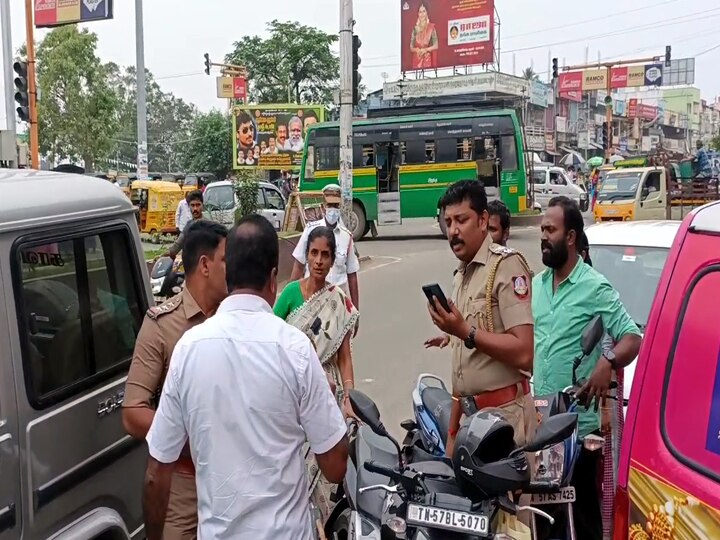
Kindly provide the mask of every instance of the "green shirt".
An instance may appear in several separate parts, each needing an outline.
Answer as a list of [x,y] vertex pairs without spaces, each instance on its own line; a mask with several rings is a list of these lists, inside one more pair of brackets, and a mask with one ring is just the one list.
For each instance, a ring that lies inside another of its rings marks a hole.
[[276,315],[284,320],[287,320],[288,316],[296,309],[305,303],[300,285],[300,281],[295,281],[286,285],[279,296],[276,300],[273,310]]
[[[572,367],[574,359],[582,355],[581,336],[585,327],[595,315],[600,315],[606,332],[617,342],[628,334],[642,334],[620,301],[618,293],[604,276],[579,259],[578,263],[567,279],[563,281],[553,294],[553,272],[550,268],[533,278],[532,308],[534,320],[534,345],[535,349],[533,374],[534,394],[538,396],[554,394],[572,384]],[[600,428],[599,416],[592,405],[588,411],[579,407],[579,436],[587,435]],[[577,379],[590,377],[601,354],[601,348],[599,344],[591,355],[583,360],[577,371]]]

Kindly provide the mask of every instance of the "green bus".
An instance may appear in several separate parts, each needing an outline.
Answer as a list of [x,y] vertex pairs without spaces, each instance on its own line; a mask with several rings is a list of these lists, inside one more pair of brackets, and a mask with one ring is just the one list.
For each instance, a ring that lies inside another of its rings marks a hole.
[[[409,115],[358,120],[353,123],[353,219],[349,225],[356,241],[366,235],[373,226],[398,225],[406,218],[434,217],[439,220],[441,232],[445,234],[445,222],[440,218],[438,204],[448,185],[462,179],[478,179],[486,186],[489,199],[500,197],[513,213],[524,211],[526,207],[526,172],[522,132],[516,112],[510,109],[490,110]],[[339,182],[339,123],[313,124],[307,131],[299,187],[300,191],[319,191],[327,184]]]

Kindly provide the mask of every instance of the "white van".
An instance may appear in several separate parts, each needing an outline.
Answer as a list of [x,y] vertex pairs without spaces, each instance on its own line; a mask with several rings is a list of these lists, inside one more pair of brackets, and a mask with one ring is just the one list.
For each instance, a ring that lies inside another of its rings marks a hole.
[[581,187],[573,183],[563,168],[552,166],[536,166],[532,172],[534,200],[540,204],[543,209],[547,207],[550,200],[554,197],[564,195],[576,201],[583,212],[588,210],[589,204],[587,192]]
[[[204,192],[204,218],[220,223],[230,228],[235,223],[235,214],[239,204],[232,181],[218,181],[208,185]],[[260,214],[267,218],[274,226],[276,230],[281,230],[285,215],[286,201],[278,188],[268,182],[258,182],[257,207]]]

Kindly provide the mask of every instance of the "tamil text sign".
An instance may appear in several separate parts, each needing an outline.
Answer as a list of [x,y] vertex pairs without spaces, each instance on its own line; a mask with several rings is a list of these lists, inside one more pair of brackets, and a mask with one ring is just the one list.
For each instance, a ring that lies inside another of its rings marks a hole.
[[224,99],[240,99],[245,100],[247,97],[247,88],[246,79],[242,77],[217,77],[217,97]]
[[113,19],[113,0],[34,0],[34,17],[36,28],[52,27],[91,21],[109,19]]
[[401,10],[401,65],[403,71],[433,69],[446,67],[494,63],[494,0],[400,0]]
[[317,105],[286,105],[264,105],[235,107],[233,114],[233,162],[235,168],[256,167],[275,170],[297,168],[301,165],[307,126],[324,120],[324,107]]
[[383,100],[390,100],[429,97],[440,97],[454,95],[495,92],[517,96],[527,95],[530,83],[522,78],[495,72],[487,72],[475,74],[399,81],[384,84],[383,91]]
[[[630,87],[659,86],[663,85],[663,64],[647,64],[636,66],[620,66],[611,69],[610,85],[612,89]],[[559,74],[559,91],[561,96],[566,97],[569,92],[576,92],[606,90],[608,86],[607,69],[603,68],[572,72],[567,72]]]

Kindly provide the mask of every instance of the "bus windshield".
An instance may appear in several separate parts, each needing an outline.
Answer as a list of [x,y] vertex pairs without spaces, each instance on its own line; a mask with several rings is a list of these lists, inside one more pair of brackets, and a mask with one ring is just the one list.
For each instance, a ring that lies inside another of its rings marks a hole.
[[632,173],[626,172],[611,172],[605,178],[601,186],[598,196],[599,201],[635,198],[642,173],[636,172]]

